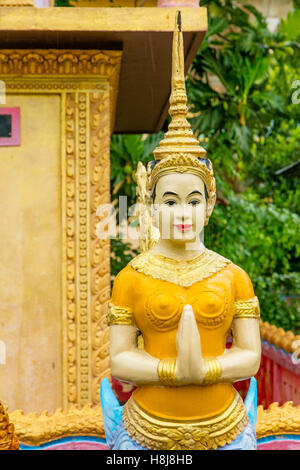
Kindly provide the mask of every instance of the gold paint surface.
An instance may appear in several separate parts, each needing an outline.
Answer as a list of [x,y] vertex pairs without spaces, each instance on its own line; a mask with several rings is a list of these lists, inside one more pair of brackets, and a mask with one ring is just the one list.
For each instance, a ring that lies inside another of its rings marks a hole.
[[0,7],[34,7],[34,3],[33,0],[0,0]]
[[[18,9],[11,7],[1,7],[0,26],[0,31],[14,30],[23,31],[71,31],[75,33],[80,31],[160,31],[173,32],[176,12],[177,8],[66,8],[62,7],[29,9],[26,7],[18,7]],[[182,20],[184,25],[184,31],[193,31],[198,32],[207,30],[207,13],[206,8],[184,8],[182,12]]]
[[21,107],[21,145],[17,147],[0,147],[0,210],[2,222],[0,226],[0,338],[6,344],[7,356],[7,364],[0,366],[0,397],[10,409],[21,408],[26,412],[33,411],[41,412],[45,407],[52,411],[61,405],[61,277],[60,273],[61,245],[60,170],[60,97],[56,95],[27,95],[14,96],[8,95],[5,107]]
[[144,0],[144,2],[141,0],[113,0],[113,4],[111,0],[82,0],[74,1],[70,0],[70,4],[76,7],[90,7],[111,8],[112,6],[117,7],[128,7],[132,8],[136,7],[140,7],[141,3],[143,3],[142,7],[157,7],[158,0]]

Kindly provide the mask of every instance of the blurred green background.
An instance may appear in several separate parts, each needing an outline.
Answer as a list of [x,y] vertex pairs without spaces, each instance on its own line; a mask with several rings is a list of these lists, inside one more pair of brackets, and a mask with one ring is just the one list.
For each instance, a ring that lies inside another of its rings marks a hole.
[[[296,333],[300,332],[299,298],[300,292],[300,198],[299,170],[276,176],[277,171],[300,160],[300,0],[294,1],[294,9],[282,20],[274,33],[270,31],[265,17],[250,4],[227,0],[202,0],[201,5],[207,7],[209,18],[208,31],[194,61],[187,80],[191,125],[213,163],[217,182],[217,204],[205,233],[205,246],[228,258],[246,270],[252,280],[256,294],[260,300],[263,320]],[[128,206],[136,202],[136,184],[134,175],[139,159],[145,163],[153,159],[152,151],[162,137],[161,133],[156,135],[113,135],[111,143],[111,185],[112,201],[117,209],[119,195],[128,195]],[[138,251],[120,239],[111,239],[112,259],[111,263],[112,279]]]

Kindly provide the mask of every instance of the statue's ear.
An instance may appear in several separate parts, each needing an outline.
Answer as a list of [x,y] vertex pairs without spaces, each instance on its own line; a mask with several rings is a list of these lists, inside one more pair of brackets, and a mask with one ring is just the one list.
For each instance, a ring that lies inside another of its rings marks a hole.
[[150,214],[152,221],[152,225],[157,228],[158,228],[157,213],[157,209],[156,205],[152,203],[150,207]]
[[204,226],[208,225],[208,222],[211,215],[213,211],[215,205],[216,199],[216,195],[214,192],[214,194],[210,196],[207,200],[206,207],[206,216]]

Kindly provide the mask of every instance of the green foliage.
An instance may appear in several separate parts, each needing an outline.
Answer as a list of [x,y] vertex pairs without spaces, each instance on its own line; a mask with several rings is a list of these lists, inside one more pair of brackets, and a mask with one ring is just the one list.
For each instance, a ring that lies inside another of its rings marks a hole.
[[[271,203],[265,203],[252,192],[245,193],[241,196],[231,192],[228,196],[228,206],[222,205],[217,205],[205,231],[205,245],[227,257],[247,271],[253,282],[255,291],[260,300],[263,319],[286,329],[292,329],[296,331],[300,329],[300,318],[297,310],[300,281],[300,247],[299,242],[300,216],[285,208],[281,208]],[[288,304],[285,297],[290,297]]]
[[[138,135],[113,135],[111,141],[111,173],[112,203],[115,207],[117,215],[118,213],[118,200],[119,196],[127,196],[127,208],[136,203],[136,185],[135,172],[137,167],[138,161],[142,161],[145,165],[154,158],[152,153],[164,134],[160,133],[145,137]],[[118,239],[117,240],[111,239],[111,270],[112,276],[116,275],[130,260],[134,256],[138,253],[127,244]],[[120,216],[120,223],[122,221]]]
[[[269,73],[274,59],[274,50],[283,51],[286,44],[282,42],[268,30],[265,18],[252,6],[245,4],[241,10],[230,1],[217,0],[203,3],[207,4],[209,15],[209,26],[208,31],[195,59],[188,86],[188,93],[192,112],[196,115],[192,121],[195,131],[202,137],[208,137],[207,152],[212,153],[221,146],[221,152],[214,156],[214,162],[222,161],[223,173],[222,177],[235,176],[238,171],[233,164],[248,159],[255,135],[264,134],[266,129],[274,115],[279,117],[284,114],[284,99],[278,94],[268,90]],[[219,90],[212,86],[211,82],[216,76],[220,84]],[[255,17],[251,20],[250,13]]]
[[[300,221],[300,194],[299,179],[275,178],[275,172],[285,166],[298,160],[300,155],[300,105],[292,104],[293,82],[300,76],[299,27],[297,32],[299,9],[291,13],[281,22],[277,34],[269,31],[264,17],[251,6],[246,4],[241,7],[229,0],[202,1],[202,5],[208,7],[209,19],[209,30],[194,62],[188,86],[194,128],[200,137],[208,137],[206,148],[215,168],[219,196],[226,204],[217,206],[205,232],[206,245],[223,254],[245,269],[251,277],[257,294],[260,298],[263,319],[280,326],[298,331],[300,327],[299,309],[300,255],[299,249]],[[211,84],[217,79],[220,85],[217,89]]]
[[294,161],[300,157],[300,126],[298,126],[294,118],[280,122],[278,133],[272,133],[268,138],[262,137],[253,145],[251,153],[252,155],[251,163],[247,169],[248,181],[249,186],[255,186],[255,190],[261,199],[274,203],[276,207],[285,208],[293,213],[300,214],[300,191],[299,178],[295,178],[275,177],[275,172]]
[[[263,320],[298,333],[300,329],[299,303],[300,283],[300,191],[299,178],[274,177],[276,171],[300,159],[300,105],[292,103],[293,84],[300,76],[299,17],[299,11],[295,0],[295,10],[282,20],[276,33],[270,32],[265,18],[252,6],[246,3],[238,4],[231,0],[202,0],[201,6],[207,6],[209,23],[208,31],[194,61],[187,85],[192,125],[214,165],[218,191],[218,202],[205,233],[205,245],[222,254],[246,270],[250,277],[260,301]],[[141,136],[114,136],[112,140],[112,193],[113,201],[119,194],[128,195],[128,205],[135,203],[135,186],[134,173],[139,160],[146,162],[152,159],[152,152],[162,134],[149,136],[145,139]],[[122,241],[115,247],[119,254],[118,262],[113,269],[114,273],[125,265],[128,259],[122,256]]]
[[279,30],[284,36],[290,40],[297,40],[299,37],[300,14],[300,1],[297,10],[296,8],[293,12],[289,12],[286,19],[281,21],[280,25]]
[[131,259],[138,254],[138,251],[132,248],[128,243],[124,243],[121,239],[111,239],[111,269],[112,277],[111,284],[113,284],[113,280],[118,273],[118,272],[122,270]]

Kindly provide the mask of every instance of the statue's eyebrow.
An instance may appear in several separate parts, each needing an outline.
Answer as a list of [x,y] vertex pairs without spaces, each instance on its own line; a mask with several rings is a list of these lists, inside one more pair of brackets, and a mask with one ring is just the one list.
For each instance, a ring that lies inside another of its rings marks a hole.
[[196,193],[201,195],[202,197],[202,193],[200,191],[196,190],[192,191],[191,194],[190,192],[188,196],[192,194],[196,194]]
[[168,195],[173,195],[178,196],[178,194],[170,191],[168,191],[164,193],[163,196]]
[[[164,193],[163,196],[164,197],[166,195],[171,195],[178,196],[178,194],[174,192],[168,191]],[[188,196],[189,196],[193,194],[198,194],[202,196],[202,193],[200,191],[196,190],[192,191],[191,194],[190,192]]]

